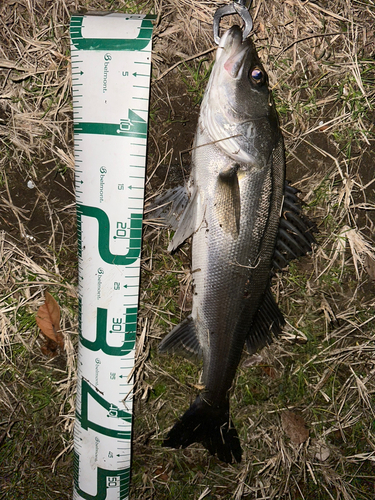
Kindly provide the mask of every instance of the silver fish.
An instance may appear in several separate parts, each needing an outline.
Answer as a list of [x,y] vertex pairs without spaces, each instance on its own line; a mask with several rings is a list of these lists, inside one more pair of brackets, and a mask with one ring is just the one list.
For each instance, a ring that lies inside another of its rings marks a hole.
[[[293,257],[301,255],[311,249],[312,236],[308,234],[308,225],[302,217],[294,190],[285,184],[284,146],[274,102],[268,87],[268,78],[251,40],[242,41],[242,30],[234,25],[222,37],[217,52],[216,59],[202,103],[193,147],[191,175],[187,186],[167,194],[172,206],[168,220],[177,228],[168,250],[175,251],[188,237],[192,236],[192,261],[193,303],[191,315],[171,331],[162,341],[159,348],[161,352],[178,352],[203,358],[203,389],[191,406],[168,433],[164,445],[180,449],[197,441],[225,462],[241,461],[242,452],[237,432],[231,421],[229,411],[229,394],[245,343],[251,353],[272,341],[272,334],[279,334],[285,321],[271,293],[270,286],[272,271],[275,267],[282,267]],[[288,216],[280,219],[283,209]]]

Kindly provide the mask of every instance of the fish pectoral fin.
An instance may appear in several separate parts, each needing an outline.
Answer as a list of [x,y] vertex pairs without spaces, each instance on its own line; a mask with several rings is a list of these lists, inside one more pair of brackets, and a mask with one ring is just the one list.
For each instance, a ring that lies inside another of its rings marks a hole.
[[156,197],[149,205],[145,207],[144,216],[145,220],[155,220],[169,226],[174,230],[178,229],[179,221],[189,202],[189,194],[186,186],[177,186],[177,187],[169,189],[164,193]]
[[179,324],[163,339],[159,345],[159,351],[163,353],[179,353],[189,358],[196,357],[202,358],[202,349],[198,339],[193,318],[189,316]]
[[178,226],[174,235],[168,247],[168,251],[171,252],[175,251],[179,246],[183,244],[185,240],[191,236],[195,232],[196,232],[199,226],[202,221],[197,222],[198,194],[198,190],[195,186],[190,194],[190,198],[184,211],[179,221]]
[[254,318],[248,335],[246,339],[246,344],[248,352],[252,354],[261,348],[272,343],[272,335],[277,336],[282,333],[282,328],[285,323],[284,317],[275,301],[270,288],[268,288],[265,294],[262,302]]
[[231,234],[235,238],[239,236],[240,227],[241,205],[239,184],[237,172],[239,168],[239,164],[237,164],[219,173],[215,196],[215,209],[219,223],[224,232]]

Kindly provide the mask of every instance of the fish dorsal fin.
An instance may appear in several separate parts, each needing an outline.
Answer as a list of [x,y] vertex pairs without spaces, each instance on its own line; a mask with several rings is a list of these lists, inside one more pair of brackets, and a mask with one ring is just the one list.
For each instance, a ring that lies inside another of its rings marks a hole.
[[241,204],[240,199],[240,192],[237,172],[239,168],[239,164],[236,164],[221,172],[218,177],[215,195],[215,211],[217,215],[218,221],[224,232],[230,234],[235,238],[237,238],[239,234],[240,228]]
[[183,355],[186,357],[202,357],[202,349],[197,336],[193,317],[189,316],[179,324],[163,339],[159,345],[159,351],[163,353],[178,353]]
[[278,336],[282,331],[282,327],[285,323],[284,317],[275,301],[270,288],[268,288],[265,294],[262,302],[254,318],[253,322],[246,340],[246,345],[250,354],[254,353],[259,349],[272,343],[272,335]]
[[273,259],[273,267],[275,271],[280,270],[287,266],[292,259],[305,255],[312,250],[312,244],[316,242],[313,234],[316,230],[315,225],[306,217],[302,213],[301,200],[297,197],[298,190],[290,186],[288,182],[285,182],[284,198],[277,239]]

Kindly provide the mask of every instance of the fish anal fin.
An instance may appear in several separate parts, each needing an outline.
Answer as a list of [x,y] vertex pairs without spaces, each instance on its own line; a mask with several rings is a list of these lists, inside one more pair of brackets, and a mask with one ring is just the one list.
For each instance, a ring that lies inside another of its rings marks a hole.
[[232,235],[232,237],[237,238],[240,230],[241,205],[239,183],[237,173],[240,165],[236,164],[224,170],[219,173],[215,195],[215,209],[219,223],[225,233]]
[[261,348],[272,343],[273,339],[273,336],[277,336],[282,333],[282,328],[285,323],[284,317],[275,301],[270,288],[268,288],[265,294],[262,302],[255,316],[248,335],[246,339],[246,345],[249,353],[252,354]]
[[196,332],[194,321],[191,316],[189,316],[179,324],[167,335],[163,339],[159,345],[159,351],[163,353],[174,353],[181,354],[188,358],[197,357],[202,357],[202,350]]

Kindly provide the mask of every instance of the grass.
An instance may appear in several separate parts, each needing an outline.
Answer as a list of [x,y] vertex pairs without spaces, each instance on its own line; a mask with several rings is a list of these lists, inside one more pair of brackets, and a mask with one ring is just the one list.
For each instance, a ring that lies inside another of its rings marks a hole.
[[190,63],[183,62],[180,68],[181,75],[181,79],[186,86],[188,92],[193,95],[192,101],[194,106],[195,106],[201,103],[210,74],[213,66],[213,62],[209,63],[206,59],[200,59],[198,62],[194,61],[188,62]]
[[[306,211],[318,226],[318,243],[312,255],[292,264],[274,280],[274,292],[288,322],[282,336],[252,359],[244,354],[231,395],[232,415],[245,452],[241,465],[224,465],[197,444],[181,451],[160,446],[169,428],[196,396],[201,367],[178,356],[161,356],[156,348],[160,339],[189,313],[189,245],[171,257],[166,252],[169,232],[145,225],[134,398],[134,424],[131,499],[186,499],[369,500],[374,498],[375,475],[373,471],[375,442],[374,387],[374,275],[370,265],[375,263],[373,231],[375,199],[373,179],[374,147],[374,2],[332,0],[323,4],[308,2],[254,2],[254,39],[270,78],[286,142],[288,177],[301,191]],[[0,500],[72,498],[72,438],[76,368],[77,328],[77,285],[76,234],[73,188],[72,113],[69,64],[69,15],[76,9],[154,12],[158,15],[154,39],[147,191],[151,197],[165,181],[165,163],[170,164],[166,184],[186,170],[200,103],[213,61],[212,16],[217,4],[198,1],[132,2],[99,0],[12,2],[6,0],[1,4],[0,105],[0,279]],[[52,360],[44,357],[34,317],[47,287],[61,306],[65,350]],[[281,414],[286,409],[300,412],[310,431],[309,439],[301,445],[294,445],[284,431]],[[180,161],[179,152],[186,151],[182,167],[174,168]],[[31,178],[36,187],[30,190],[25,183]]]

